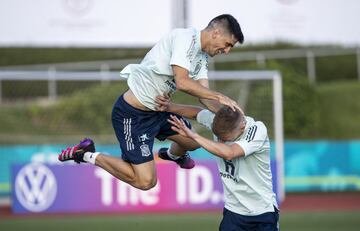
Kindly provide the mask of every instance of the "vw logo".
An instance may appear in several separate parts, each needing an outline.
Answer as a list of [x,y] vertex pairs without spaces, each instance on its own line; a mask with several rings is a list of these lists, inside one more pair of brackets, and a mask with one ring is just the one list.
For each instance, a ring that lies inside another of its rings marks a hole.
[[51,206],[55,199],[57,192],[57,187],[56,180],[53,174],[50,169],[43,165],[39,163],[32,163],[23,167],[18,173],[15,180],[15,190],[16,196],[21,205],[28,210],[34,212],[40,212],[45,210]]

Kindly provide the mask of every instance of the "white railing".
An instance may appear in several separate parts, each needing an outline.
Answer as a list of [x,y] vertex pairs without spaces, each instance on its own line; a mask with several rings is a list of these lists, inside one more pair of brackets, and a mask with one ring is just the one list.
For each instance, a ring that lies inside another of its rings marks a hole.
[[358,79],[360,82],[360,48],[342,48],[344,49],[334,48],[331,49],[327,48],[317,48],[315,49],[297,49],[275,50],[262,51],[244,52],[236,52],[230,53],[225,56],[219,56],[215,57],[214,62],[223,62],[252,61],[256,61],[259,67],[265,68],[266,64],[266,60],[273,59],[283,59],[302,58],[306,58],[307,68],[307,73],[310,83],[316,83],[316,57],[338,56],[349,55],[356,55],[357,71]]
[[[357,77],[360,82],[360,47],[355,48],[320,48],[298,49],[267,50],[262,51],[232,52],[227,55],[217,56],[210,60],[209,66],[210,70],[214,70],[214,64],[217,63],[234,62],[251,61],[255,61],[259,67],[266,68],[266,61],[270,59],[283,59],[306,58],[307,74],[309,80],[312,84],[316,82],[316,57],[338,56],[349,55],[356,55],[357,71]],[[95,61],[64,63],[42,64],[31,65],[11,66],[0,67],[0,70],[48,70],[77,71],[85,70],[90,71],[100,70],[102,72],[106,72],[110,70],[119,70],[123,68],[128,64],[133,63],[139,63],[142,58],[136,58],[134,59],[102,60]]]
[[112,80],[125,80],[119,76],[119,72],[110,72],[109,70],[95,71],[79,71],[75,72],[57,71],[55,68],[51,67],[46,71],[36,71],[28,70],[24,71],[18,70],[8,70],[0,71],[0,103],[2,103],[2,82],[7,80],[16,81],[47,81],[47,86],[48,96],[49,100],[56,100],[58,95],[57,90],[57,81],[101,81],[102,83],[106,83]]
[[[48,71],[32,70],[0,70],[0,103],[1,105],[3,96],[2,91],[2,81],[46,81],[47,85],[48,99],[52,101],[58,99],[58,92],[57,81],[99,81],[104,84],[106,84],[110,81],[122,81],[127,80],[119,76],[119,72],[109,71],[109,69],[100,71],[78,71],[74,72],[64,71],[58,71],[54,68],[50,67]],[[271,77],[278,74],[277,72],[267,71],[235,71],[236,74],[237,72],[236,79],[239,75],[244,76],[254,79],[261,78],[263,79],[269,76]],[[234,78],[233,72],[229,71],[216,71],[216,76],[214,76],[215,71],[209,71],[209,79],[219,79],[221,75],[223,79],[229,79]]]

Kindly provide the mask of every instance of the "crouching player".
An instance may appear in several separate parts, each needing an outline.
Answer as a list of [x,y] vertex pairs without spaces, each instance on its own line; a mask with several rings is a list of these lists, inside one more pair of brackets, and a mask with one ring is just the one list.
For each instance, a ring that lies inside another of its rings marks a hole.
[[194,131],[188,128],[183,120],[171,115],[169,122],[173,125],[172,129],[185,137],[192,139],[209,152],[218,157],[217,161],[224,190],[225,204],[223,212],[223,217],[219,229],[221,231],[241,231],[245,230],[272,231],[278,230],[279,212],[275,194],[272,187],[272,175],[270,167],[270,145],[266,126],[261,121],[256,121],[252,118],[244,115],[238,110],[234,111],[225,105],[215,114],[207,110],[194,106],[174,104],[170,102],[168,97],[157,96],[157,103],[160,105],[158,109],[175,113],[191,119],[196,119],[200,124],[204,125],[214,133],[214,140],[210,140],[198,134]]

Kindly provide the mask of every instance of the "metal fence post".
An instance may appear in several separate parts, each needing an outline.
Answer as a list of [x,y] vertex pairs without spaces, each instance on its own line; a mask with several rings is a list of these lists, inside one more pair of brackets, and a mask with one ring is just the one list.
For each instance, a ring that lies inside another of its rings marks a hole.
[[107,64],[101,64],[100,70],[101,76],[101,84],[104,85],[105,85],[109,84],[109,80],[110,66]]
[[57,94],[56,77],[56,68],[54,67],[49,67],[48,72],[48,99],[51,101],[55,101],[57,98]]
[[258,67],[261,68],[265,68],[266,66],[266,60],[265,55],[261,53],[257,53],[256,56],[256,62]]
[[2,79],[0,79],[0,104],[2,104]]
[[307,70],[309,81],[311,84],[315,84],[316,80],[316,71],[315,56],[313,52],[312,51],[308,51],[306,52],[307,64]]
[[357,56],[356,54],[357,58],[357,69],[358,79],[360,82],[360,47],[357,47],[356,52]]

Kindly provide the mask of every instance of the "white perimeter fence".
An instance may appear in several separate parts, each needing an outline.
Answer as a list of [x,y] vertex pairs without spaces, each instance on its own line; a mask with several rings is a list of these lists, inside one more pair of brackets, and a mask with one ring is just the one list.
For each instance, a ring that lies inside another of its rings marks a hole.
[[[256,61],[257,65],[262,68],[266,68],[266,61],[273,59],[285,59],[306,58],[307,75],[310,83],[316,83],[316,57],[323,57],[339,56],[350,55],[356,55],[357,78],[360,82],[360,47],[356,47],[354,48],[326,48],[292,49],[273,50],[244,52],[233,52],[226,55],[218,56],[209,60],[209,69],[214,71],[214,64],[217,63],[236,62],[251,61]],[[99,71],[103,73],[109,72],[111,70],[120,70],[128,64],[131,63],[140,63],[141,58],[133,59],[102,60],[97,61],[79,62],[65,63],[43,64],[32,65],[10,66],[0,67],[0,70],[47,70],[51,73],[57,70],[66,71],[79,71],[83,70],[92,71]]]

